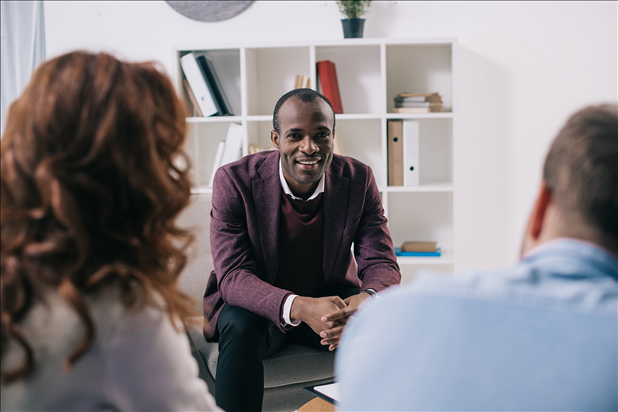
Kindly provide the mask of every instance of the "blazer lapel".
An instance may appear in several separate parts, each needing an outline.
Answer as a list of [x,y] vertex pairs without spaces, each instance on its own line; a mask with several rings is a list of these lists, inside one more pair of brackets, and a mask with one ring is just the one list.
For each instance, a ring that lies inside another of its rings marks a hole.
[[260,240],[268,277],[268,283],[273,284],[277,275],[279,259],[279,220],[281,206],[280,201],[281,184],[279,179],[278,168],[279,154],[275,155],[269,156],[258,169],[261,179],[257,179],[252,182],[253,196]]
[[349,181],[347,178],[340,176],[340,166],[332,162],[326,174],[324,197],[324,249],[323,268],[325,279],[329,277],[336,258],[343,235],[344,227],[347,215],[348,205],[348,189]]

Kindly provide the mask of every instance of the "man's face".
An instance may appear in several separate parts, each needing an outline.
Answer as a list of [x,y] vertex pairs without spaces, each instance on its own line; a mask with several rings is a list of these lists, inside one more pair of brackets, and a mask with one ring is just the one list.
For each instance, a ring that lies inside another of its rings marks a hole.
[[279,148],[284,176],[293,193],[297,196],[302,197],[310,196],[317,183],[332,161],[334,132],[333,127],[334,121],[333,114],[327,104],[320,99],[305,103],[295,97],[291,97],[281,107],[279,112],[280,126],[280,135],[274,131],[271,132],[271,139],[275,147]]

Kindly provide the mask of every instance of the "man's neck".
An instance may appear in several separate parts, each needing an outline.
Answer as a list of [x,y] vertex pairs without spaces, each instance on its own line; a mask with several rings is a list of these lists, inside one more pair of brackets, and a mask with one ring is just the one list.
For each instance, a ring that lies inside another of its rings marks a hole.
[[291,195],[295,198],[298,198],[306,201],[316,197],[320,193],[324,192],[324,173],[318,182],[305,185],[300,184],[288,175],[282,167],[281,162],[279,164],[279,174],[282,187],[285,193]]
[[562,238],[569,238],[592,244],[604,249],[618,258],[618,242],[612,239],[594,226],[579,216],[561,213],[558,209],[553,208],[549,212],[540,235],[537,242],[537,246]]

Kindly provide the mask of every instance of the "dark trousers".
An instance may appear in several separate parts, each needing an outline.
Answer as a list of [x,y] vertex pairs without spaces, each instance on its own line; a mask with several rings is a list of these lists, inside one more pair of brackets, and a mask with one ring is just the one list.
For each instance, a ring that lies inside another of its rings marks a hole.
[[[309,327],[303,323],[287,332],[283,333],[271,322],[245,309],[224,305],[219,315],[217,326],[219,334],[219,353],[216,376],[216,401],[219,407],[228,412],[245,411],[261,411],[264,391],[264,371],[262,359],[273,354],[286,344],[297,343],[306,345],[327,351],[328,347],[320,344],[321,338]],[[360,289],[356,288],[347,290],[339,295],[344,299],[358,293]]]

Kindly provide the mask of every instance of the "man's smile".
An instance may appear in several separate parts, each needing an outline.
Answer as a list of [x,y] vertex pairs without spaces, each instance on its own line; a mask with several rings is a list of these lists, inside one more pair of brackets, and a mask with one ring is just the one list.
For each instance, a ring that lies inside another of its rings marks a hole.
[[295,160],[296,163],[301,170],[307,171],[311,171],[318,168],[317,167],[321,160],[321,158],[302,158],[304,159],[299,159]]

